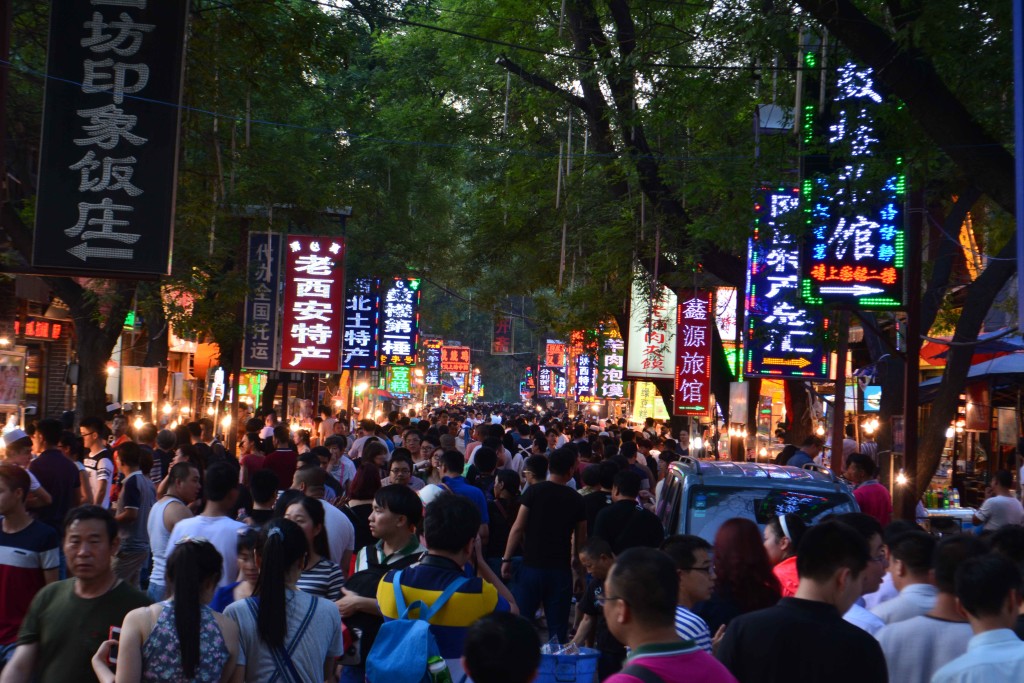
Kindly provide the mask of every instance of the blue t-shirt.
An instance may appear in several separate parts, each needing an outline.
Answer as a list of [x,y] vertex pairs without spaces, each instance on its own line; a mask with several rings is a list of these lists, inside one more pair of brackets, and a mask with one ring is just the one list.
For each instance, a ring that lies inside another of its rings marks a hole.
[[468,498],[479,510],[482,524],[489,524],[489,518],[486,498],[482,490],[468,483],[464,477],[459,476],[457,477],[444,477],[443,482],[454,494]]
[[789,466],[802,467],[806,464],[813,463],[813,459],[806,453],[802,451],[796,451],[785,464]]
[[217,588],[210,603],[210,608],[217,612],[223,613],[227,606],[235,601],[233,595],[235,588],[241,583],[237,581],[236,582]]

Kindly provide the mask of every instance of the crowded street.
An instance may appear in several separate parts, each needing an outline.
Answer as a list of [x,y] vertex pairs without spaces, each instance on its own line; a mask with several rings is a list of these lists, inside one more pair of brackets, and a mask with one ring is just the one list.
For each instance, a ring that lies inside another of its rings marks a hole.
[[1024,254],[1024,2],[812,0],[387,0],[2,0],[0,17],[0,683],[1021,683],[1024,673],[1024,284],[1016,269]]

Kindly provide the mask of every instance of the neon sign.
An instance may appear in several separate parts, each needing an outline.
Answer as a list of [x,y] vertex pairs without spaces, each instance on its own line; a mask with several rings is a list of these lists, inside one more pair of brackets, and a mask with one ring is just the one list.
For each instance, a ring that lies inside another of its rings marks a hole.
[[280,361],[281,371],[338,372],[341,360],[341,332],[344,303],[344,276],[341,266],[344,250],[344,238],[324,236],[289,235],[286,241],[286,266],[283,335],[283,356]]
[[599,360],[599,397],[606,399],[620,400],[625,397],[624,372],[624,343],[616,325],[612,322],[603,326]]
[[659,285],[653,297],[649,284],[638,278],[634,280],[631,302],[626,361],[626,375],[633,379],[670,379],[674,378],[675,322],[677,295],[667,287]]
[[416,351],[418,343],[419,325],[420,279],[396,277],[384,291],[383,298],[383,314],[381,318],[381,336],[380,359],[382,365],[394,365],[413,366],[416,362]]
[[[838,68],[837,94],[834,100],[834,117],[829,127],[828,143],[843,160],[828,174],[805,179],[802,186],[806,201],[807,234],[801,266],[801,296],[806,303],[819,305],[830,303],[853,304],[863,309],[897,308],[903,305],[905,241],[901,205],[905,191],[905,176],[899,171],[878,176],[878,162],[870,164],[868,160],[877,154],[880,141],[875,126],[875,113],[884,102],[875,89],[872,70],[847,63]],[[898,169],[903,163],[898,157],[893,165]]]
[[443,340],[439,338],[424,339],[423,346],[423,353],[425,369],[424,372],[424,385],[437,385],[441,384],[441,360],[442,348],[444,344]]
[[708,414],[710,410],[712,327],[714,320],[713,293],[709,291],[697,291],[681,295],[677,308],[675,394],[673,404],[673,415],[691,415]]
[[344,369],[375,369],[379,368],[378,355],[380,304],[380,280],[376,278],[361,278],[354,280],[352,290],[346,297],[345,312],[345,326],[343,340],[343,360],[342,365]]
[[787,218],[795,218],[800,201],[799,188],[761,188],[755,202],[755,231],[748,244],[748,265],[745,304],[744,356],[743,369],[746,376],[807,377],[828,378],[829,357],[825,350],[824,337],[827,322],[820,308],[809,306],[801,302],[799,286],[799,245],[787,223]]

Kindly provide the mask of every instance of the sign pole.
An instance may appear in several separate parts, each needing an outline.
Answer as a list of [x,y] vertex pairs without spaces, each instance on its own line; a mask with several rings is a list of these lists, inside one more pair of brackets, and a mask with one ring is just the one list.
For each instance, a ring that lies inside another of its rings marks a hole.
[[841,474],[844,466],[843,448],[845,415],[845,399],[846,375],[850,314],[849,310],[840,310],[838,318],[838,337],[837,360],[833,417],[831,455],[830,466],[834,473]]

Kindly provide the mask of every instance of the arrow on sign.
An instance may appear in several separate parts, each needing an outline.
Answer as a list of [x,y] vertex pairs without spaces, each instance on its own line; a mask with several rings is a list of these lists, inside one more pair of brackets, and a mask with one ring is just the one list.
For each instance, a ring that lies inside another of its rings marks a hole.
[[124,260],[129,260],[133,258],[134,254],[134,249],[115,248],[90,247],[87,243],[82,243],[66,251],[84,261],[91,257]]
[[772,365],[795,366],[802,369],[812,364],[811,362],[804,358],[793,359],[773,358],[764,358],[762,362],[766,365]]
[[824,294],[840,294],[851,295],[859,297],[878,293],[882,293],[886,290],[879,288],[875,288],[862,285],[854,285],[850,286],[831,286],[821,287],[819,291]]

